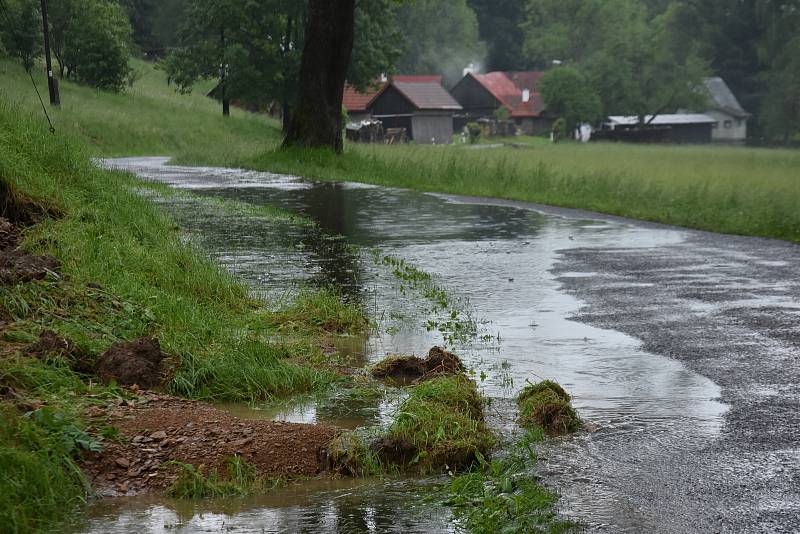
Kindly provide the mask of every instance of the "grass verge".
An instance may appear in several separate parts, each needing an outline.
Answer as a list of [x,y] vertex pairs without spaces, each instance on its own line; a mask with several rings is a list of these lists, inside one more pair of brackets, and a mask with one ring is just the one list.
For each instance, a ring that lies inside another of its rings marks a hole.
[[283,316],[250,297],[247,286],[216,266],[180,236],[178,228],[158,207],[137,192],[140,185],[131,175],[100,170],[91,164],[85,145],[49,134],[41,124],[0,102],[0,188],[2,209],[22,203],[45,207],[39,215],[59,214],[23,229],[22,246],[33,253],[53,255],[61,262],[59,270],[39,281],[0,284],[0,517],[11,532],[51,531],[85,500],[90,490],[76,465],[82,450],[96,446],[101,437],[89,434],[79,415],[86,407],[122,394],[113,386],[99,386],[73,370],[67,358],[28,356],[23,349],[47,329],[73,340],[82,352],[96,355],[115,342],[149,335],[158,338],[174,369],[166,389],[186,397],[209,400],[254,401],[325,389],[340,378],[336,374],[307,363],[322,353],[317,344],[321,325],[340,324],[343,317],[348,321],[338,332],[355,325],[360,313],[331,294],[309,297],[298,304],[313,320],[305,321],[296,309],[290,337],[280,333]]

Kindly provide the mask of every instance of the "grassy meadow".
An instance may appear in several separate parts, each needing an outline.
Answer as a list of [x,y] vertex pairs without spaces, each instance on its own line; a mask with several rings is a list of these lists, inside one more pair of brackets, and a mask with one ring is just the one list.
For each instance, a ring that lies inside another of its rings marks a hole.
[[[502,198],[584,209],[633,218],[725,233],[760,236],[800,242],[800,151],[716,146],[648,146],[602,143],[554,145],[540,139],[524,137],[510,140],[511,146],[475,150],[462,144],[450,147],[361,145],[349,144],[340,158],[325,151],[278,151],[281,135],[277,121],[234,109],[231,119],[223,119],[219,104],[203,96],[211,84],[201,83],[191,95],[180,95],[167,85],[164,73],[141,61],[134,64],[141,77],[124,95],[113,95],[62,82],[62,109],[52,112],[58,134],[83,140],[95,155],[172,155],[178,163],[224,165],[291,173],[323,180],[346,180],[440,192]],[[41,116],[40,105],[22,68],[8,61],[0,61],[0,93],[20,110]],[[39,87],[43,89],[45,80],[39,76]]]

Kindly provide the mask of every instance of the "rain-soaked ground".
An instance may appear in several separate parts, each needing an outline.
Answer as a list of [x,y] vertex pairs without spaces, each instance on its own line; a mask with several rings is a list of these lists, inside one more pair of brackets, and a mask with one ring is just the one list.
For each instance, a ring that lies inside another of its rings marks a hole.
[[[417,299],[399,289],[389,269],[373,261],[373,251],[405,260],[429,273],[480,320],[485,340],[456,346],[469,365],[487,376],[481,385],[492,400],[491,423],[510,433],[514,415],[510,398],[529,379],[552,378],[572,392],[577,409],[593,431],[545,444],[539,469],[545,483],[561,492],[563,513],[595,532],[794,532],[800,530],[800,361],[800,247],[779,242],[716,235],[519,203],[450,197],[353,184],[314,183],[290,177],[236,170],[164,166],[165,158],[115,159],[113,165],[200,195],[284,208],[316,220],[319,229],[211,210],[188,198],[163,201],[187,234],[223,265],[248,280],[256,291],[274,300],[291,299],[301,284],[338,286],[348,298],[360,301],[381,325],[381,333],[343,348],[359,366],[391,352],[422,353],[442,340],[436,332],[427,332]],[[123,499],[94,506],[83,532],[187,532],[223,530],[237,532],[452,532],[451,512],[427,498],[431,480],[385,480],[300,483],[273,495],[189,503],[158,499]],[[398,400],[390,396],[379,399],[310,399],[281,407],[230,407],[244,416],[332,422],[348,428],[385,422]]]

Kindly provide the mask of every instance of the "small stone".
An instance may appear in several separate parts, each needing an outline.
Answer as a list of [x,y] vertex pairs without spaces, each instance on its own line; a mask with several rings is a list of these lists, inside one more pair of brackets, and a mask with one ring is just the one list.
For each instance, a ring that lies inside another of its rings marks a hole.
[[119,492],[123,493],[127,493],[128,491],[129,486],[128,486],[127,482],[122,482],[124,483],[117,484],[117,488]]
[[189,429],[194,428],[195,424],[192,422],[190,422],[185,425],[185,428]]
[[130,465],[130,461],[126,458],[122,457],[115,459],[116,464],[120,467],[127,469]]
[[161,430],[163,431],[158,431],[151,434],[150,438],[156,441],[160,441],[166,439],[167,435],[165,431]]

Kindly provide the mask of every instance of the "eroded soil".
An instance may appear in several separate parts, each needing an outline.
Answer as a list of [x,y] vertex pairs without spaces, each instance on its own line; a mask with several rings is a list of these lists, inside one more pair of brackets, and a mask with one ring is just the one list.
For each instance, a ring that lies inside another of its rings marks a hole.
[[312,425],[241,419],[208,404],[147,391],[138,393],[137,401],[123,401],[120,405],[106,409],[92,407],[86,415],[99,424],[110,425],[119,429],[119,441],[106,441],[102,453],[87,453],[83,467],[100,496],[132,495],[162,491],[174,481],[178,470],[167,462],[175,461],[203,467],[206,474],[215,469],[224,474],[226,459],[237,455],[256,468],[261,476],[314,477],[327,470],[326,449],[339,430],[336,426]]

